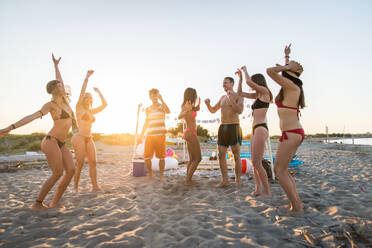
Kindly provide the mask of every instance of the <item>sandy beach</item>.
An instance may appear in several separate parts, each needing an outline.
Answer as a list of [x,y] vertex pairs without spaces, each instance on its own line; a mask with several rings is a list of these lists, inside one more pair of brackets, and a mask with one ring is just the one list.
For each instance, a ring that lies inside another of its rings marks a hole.
[[[305,163],[301,168],[301,174],[294,176],[299,194],[306,207],[305,214],[299,217],[293,217],[280,207],[289,203],[278,182],[271,184],[273,199],[256,199],[250,195],[254,188],[254,181],[243,175],[241,188],[233,186],[220,190],[214,187],[219,180],[219,176],[208,177],[197,172],[195,178],[197,187],[187,187],[183,185],[185,168],[181,166],[177,173],[167,172],[165,184],[160,184],[156,179],[147,184],[144,177],[136,178],[131,175],[131,162],[133,147],[108,146],[97,142],[98,160],[98,180],[104,192],[92,193],[87,164],[83,170],[81,180],[81,192],[75,194],[71,183],[63,198],[64,208],[37,213],[32,212],[29,208],[35,199],[43,182],[52,172],[46,167],[28,169],[24,168],[0,173],[0,247],[7,247],[302,247],[306,244],[310,247],[351,247],[352,241],[360,247],[372,247],[372,147],[318,143],[305,141],[297,153]],[[46,203],[51,201],[52,192],[46,197]],[[203,144],[203,150],[211,148]]]

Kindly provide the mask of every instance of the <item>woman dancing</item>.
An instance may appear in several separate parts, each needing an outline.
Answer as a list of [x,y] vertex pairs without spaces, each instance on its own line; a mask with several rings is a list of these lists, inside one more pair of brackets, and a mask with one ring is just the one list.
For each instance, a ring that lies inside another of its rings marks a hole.
[[[238,68],[237,74],[239,75],[238,95],[252,99],[256,99],[251,107],[253,111],[253,124],[251,141],[252,161],[254,169],[254,176],[256,184],[255,191],[251,194],[254,196],[267,197],[271,197],[270,193],[270,189],[266,172],[262,165],[262,160],[265,147],[265,143],[269,135],[268,128],[266,121],[266,114],[273,97],[271,92],[268,87],[265,79],[262,74],[255,74],[251,77],[249,76],[245,66],[243,66],[240,71]],[[256,91],[253,93],[248,93],[242,92],[242,70],[244,73],[247,85]],[[263,193],[262,191],[261,184],[263,187]]]
[[[48,207],[56,207],[60,205],[60,200],[71,180],[74,174],[74,166],[71,152],[65,144],[65,140],[67,136],[71,126],[75,127],[76,125],[74,114],[67,99],[63,82],[58,66],[61,59],[56,60],[53,54],[52,56],[56,75],[56,80],[53,80],[47,83],[46,89],[48,93],[52,95],[52,100],[48,102],[38,111],[21,119],[21,120],[4,129],[0,130],[0,134],[8,133],[12,130],[18,128],[27,124],[38,118],[50,113],[54,123],[52,128],[44,138],[41,144],[41,148],[46,156],[48,164],[52,171],[52,175],[45,181],[36,200],[32,206],[32,210],[45,210],[48,208],[43,202],[46,196],[60,178],[62,178],[57,188],[54,196]],[[63,177],[63,172],[65,169],[65,174]]]
[[304,207],[300,199],[296,189],[295,183],[288,171],[289,164],[303,140],[305,136],[304,131],[300,123],[299,118],[300,108],[305,107],[304,94],[302,87],[302,81],[298,78],[303,71],[302,66],[297,62],[293,61],[289,61],[290,45],[285,47],[285,66],[276,65],[276,67],[268,68],[267,73],[272,79],[282,87],[275,99],[275,103],[278,108],[278,113],[280,120],[280,129],[283,131],[277,147],[276,156],[274,166],[275,173],[279,180],[281,186],[287,195],[290,202],[289,209],[295,215],[304,213]]
[[195,117],[196,117],[197,113],[200,109],[200,97],[198,100],[198,104],[199,105],[195,106],[197,99],[197,94],[195,89],[191,88],[187,88],[184,93],[184,99],[182,105],[182,111],[178,117],[179,119],[183,118],[186,123],[186,128],[184,131],[184,138],[186,141],[189,154],[189,161],[187,165],[187,171],[185,183],[186,186],[193,186],[194,182],[192,181],[192,177],[197,167],[201,160],[201,153],[200,144],[197,135],[197,129]]
[[91,129],[92,125],[95,120],[94,115],[100,112],[107,107],[107,103],[102,94],[98,88],[92,88],[99,94],[102,104],[97,108],[93,109],[92,106],[93,101],[91,93],[86,93],[87,84],[89,78],[94,72],[93,70],[89,70],[83,83],[78,102],[76,106],[76,113],[79,129],[78,133],[74,134],[71,140],[71,142],[75,151],[76,159],[76,169],[74,179],[74,187],[75,191],[78,191],[78,186],[82,168],[85,161],[85,157],[87,157],[89,165],[89,172],[92,184],[93,191],[99,191],[100,189],[97,182],[96,160],[96,150],[94,142],[91,133]]

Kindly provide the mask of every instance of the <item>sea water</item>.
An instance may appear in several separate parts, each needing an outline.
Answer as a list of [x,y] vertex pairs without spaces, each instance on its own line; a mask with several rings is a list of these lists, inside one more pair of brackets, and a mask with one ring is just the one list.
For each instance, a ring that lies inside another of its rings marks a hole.
[[[354,138],[354,144],[359,145],[372,145],[372,138]],[[329,143],[338,143],[349,144],[353,144],[353,142],[351,138],[348,138],[344,139],[330,139]]]

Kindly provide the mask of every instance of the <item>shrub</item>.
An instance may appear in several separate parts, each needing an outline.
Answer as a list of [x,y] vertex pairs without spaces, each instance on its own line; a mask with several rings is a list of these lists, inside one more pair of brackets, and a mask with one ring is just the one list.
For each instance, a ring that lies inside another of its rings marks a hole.
[[41,142],[40,140],[36,140],[32,142],[28,145],[28,150],[31,151],[40,151],[41,149]]

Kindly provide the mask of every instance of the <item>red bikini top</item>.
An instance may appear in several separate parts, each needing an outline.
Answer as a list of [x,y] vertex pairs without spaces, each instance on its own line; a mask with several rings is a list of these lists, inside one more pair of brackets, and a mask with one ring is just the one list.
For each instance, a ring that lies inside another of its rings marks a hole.
[[297,110],[297,114],[298,120],[300,115],[301,117],[301,114],[299,108],[292,107],[286,106],[281,102],[275,102],[275,104],[276,104],[278,108],[285,108]]
[[94,121],[95,123],[95,118],[92,114],[92,119],[91,119],[89,114],[87,113],[86,113],[82,116],[82,120],[87,121],[89,121],[93,123]]
[[197,112],[195,111],[192,112],[192,117],[196,118],[195,117],[197,116]]

